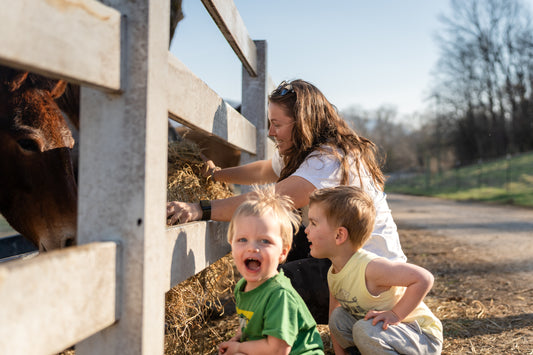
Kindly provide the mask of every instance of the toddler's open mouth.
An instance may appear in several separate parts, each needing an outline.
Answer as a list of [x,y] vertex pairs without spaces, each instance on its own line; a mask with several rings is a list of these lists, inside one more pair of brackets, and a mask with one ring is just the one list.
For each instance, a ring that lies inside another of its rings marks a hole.
[[261,263],[259,260],[252,258],[248,258],[245,260],[245,264],[248,269],[254,271],[259,269],[261,265]]

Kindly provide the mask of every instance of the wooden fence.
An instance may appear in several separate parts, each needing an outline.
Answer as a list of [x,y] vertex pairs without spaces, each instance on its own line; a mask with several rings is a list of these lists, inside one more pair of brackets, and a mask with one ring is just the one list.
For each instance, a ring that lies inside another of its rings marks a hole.
[[229,145],[242,151],[241,164],[268,157],[273,148],[267,137],[267,93],[271,86],[267,77],[266,41],[251,41],[232,0],[201,0],[243,65],[241,115],[225,102],[169,52],[169,0],[0,0],[0,63],[81,84],[81,107],[78,227],[78,246],[42,254],[33,259],[8,261],[0,266],[0,354],[52,354],[76,344],[76,354],[162,354],[164,345],[164,293],[181,281],[198,272],[227,253],[230,249],[225,239],[227,222],[197,222],[166,228],[167,121],[169,117],[190,127],[218,137]]

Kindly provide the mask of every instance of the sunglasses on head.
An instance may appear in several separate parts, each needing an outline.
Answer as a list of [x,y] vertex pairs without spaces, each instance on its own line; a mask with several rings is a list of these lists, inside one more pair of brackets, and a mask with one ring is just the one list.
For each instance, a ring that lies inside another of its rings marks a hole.
[[282,81],[278,87],[274,90],[274,94],[276,94],[280,96],[283,96],[287,94],[288,93],[294,93],[294,89],[293,89],[291,84],[285,81]]

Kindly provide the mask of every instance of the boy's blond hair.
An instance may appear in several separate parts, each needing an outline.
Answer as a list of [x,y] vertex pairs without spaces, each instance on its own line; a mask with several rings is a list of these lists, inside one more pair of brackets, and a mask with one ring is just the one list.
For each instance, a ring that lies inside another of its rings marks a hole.
[[329,224],[335,227],[345,227],[348,232],[350,241],[355,248],[360,249],[369,238],[374,228],[375,219],[376,213],[374,204],[370,196],[358,187],[341,185],[336,187],[326,188],[315,190],[310,196],[310,205],[315,204],[319,204],[323,209]]
[[235,231],[234,221],[240,216],[255,216],[259,217],[271,212],[280,225],[280,234],[282,241],[283,247],[289,250],[292,244],[293,234],[293,230],[298,230],[301,218],[294,208],[292,200],[289,196],[277,194],[274,185],[268,185],[261,188],[257,186],[253,186],[253,192],[248,199],[244,202],[236,209],[229,225],[227,237],[229,243],[231,244]]

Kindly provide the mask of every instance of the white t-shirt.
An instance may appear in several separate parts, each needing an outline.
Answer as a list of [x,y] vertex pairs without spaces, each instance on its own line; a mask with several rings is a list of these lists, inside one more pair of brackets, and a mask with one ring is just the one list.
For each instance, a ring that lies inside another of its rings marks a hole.
[[[399,237],[396,225],[392,217],[390,209],[386,200],[386,194],[375,185],[370,175],[361,167],[363,190],[370,195],[373,200],[376,210],[376,217],[374,229],[371,236],[362,248],[393,261],[406,261],[406,257],[401,248]],[[333,153],[321,152],[314,152],[309,155],[291,176],[298,176],[305,179],[314,185],[318,189],[339,186],[342,178],[342,171],[340,163]],[[276,150],[272,159],[272,167],[275,173],[279,176],[284,165],[283,161],[277,150]],[[352,160],[352,168],[349,177],[349,185],[359,187],[361,187],[361,185],[355,164]],[[307,207],[304,210],[304,220],[307,221]]]

